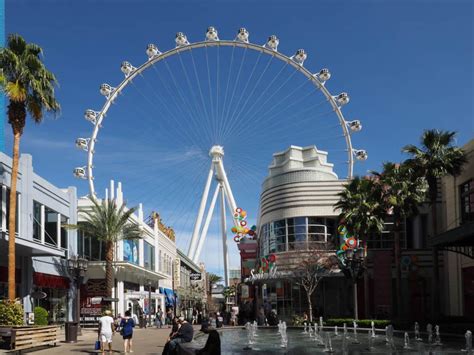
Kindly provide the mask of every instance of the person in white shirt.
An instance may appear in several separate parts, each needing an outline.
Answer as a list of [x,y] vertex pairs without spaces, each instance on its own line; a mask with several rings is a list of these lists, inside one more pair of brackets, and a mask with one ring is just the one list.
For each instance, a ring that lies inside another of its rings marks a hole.
[[110,310],[106,310],[104,315],[99,320],[99,336],[101,343],[101,350],[104,355],[105,351],[105,345],[107,342],[109,353],[113,352],[112,351],[112,338],[114,330],[114,320],[111,316],[112,312]]

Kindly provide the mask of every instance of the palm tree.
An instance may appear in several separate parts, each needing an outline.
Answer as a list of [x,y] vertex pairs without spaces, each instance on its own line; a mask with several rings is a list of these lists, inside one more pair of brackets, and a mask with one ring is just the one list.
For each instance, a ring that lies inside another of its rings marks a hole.
[[141,238],[142,234],[141,228],[135,223],[131,222],[130,218],[137,208],[126,209],[124,204],[118,206],[114,200],[103,200],[99,203],[96,199],[90,198],[92,204],[91,208],[80,212],[84,220],[76,225],[69,225],[70,228],[74,228],[80,230],[85,234],[96,238],[105,244],[105,259],[106,263],[105,272],[107,297],[112,297],[112,290],[114,282],[113,275],[114,247],[119,240],[128,240]]
[[394,255],[396,270],[397,313],[398,317],[403,316],[403,305],[401,287],[401,254],[400,237],[402,222],[408,217],[412,216],[418,212],[418,207],[425,199],[427,187],[424,178],[417,175],[409,165],[405,164],[396,164],[388,162],[383,164],[383,170],[381,174],[374,172],[382,189],[384,195],[385,209],[393,216],[394,226],[393,230],[394,234]]
[[9,239],[8,262],[8,297],[11,301],[16,298],[15,261],[15,247],[17,191],[17,183],[19,156],[20,141],[26,122],[27,113],[36,124],[42,121],[44,113],[48,112],[57,113],[61,107],[55,98],[54,87],[57,83],[55,76],[47,70],[41,60],[42,49],[37,44],[27,43],[20,35],[12,34],[8,36],[7,47],[0,49],[0,67],[2,71],[0,81],[1,88],[9,101],[7,112],[9,124],[13,127],[13,155],[11,177],[9,218],[8,223]]
[[207,279],[210,285],[211,291],[213,285],[219,282],[222,282],[223,278],[220,276],[216,274],[210,273],[207,274]]
[[[384,218],[386,215],[386,210],[383,201],[383,194],[380,186],[375,179],[368,177],[362,178],[355,176],[348,184],[344,185],[344,189],[338,194],[339,200],[333,207],[340,210],[339,219],[343,221],[349,231],[362,241],[365,246],[367,246],[367,240],[370,234],[380,235],[384,227]],[[368,316],[370,307],[369,296],[369,279],[365,266],[364,271],[364,305],[367,318]]]
[[[464,165],[467,161],[466,155],[461,148],[453,146],[455,138],[456,132],[447,131],[434,130],[425,130],[421,137],[420,147],[413,145],[408,145],[403,148],[402,151],[411,155],[411,159],[407,160],[407,163],[413,166],[420,174],[426,178],[428,185],[428,197],[431,208],[432,222],[432,236],[436,235],[438,231],[437,200],[438,190],[438,179],[447,175],[456,176],[460,174]],[[433,317],[436,317],[440,308],[439,299],[439,273],[438,250],[434,245],[432,249],[433,265],[433,277],[432,288],[433,300],[432,309]]]

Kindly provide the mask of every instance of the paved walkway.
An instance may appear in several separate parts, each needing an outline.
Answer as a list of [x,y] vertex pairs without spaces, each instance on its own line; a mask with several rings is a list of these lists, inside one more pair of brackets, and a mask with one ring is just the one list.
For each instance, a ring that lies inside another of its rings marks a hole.
[[[161,354],[165,343],[170,332],[170,328],[155,329],[157,328],[149,328],[145,329],[134,329],[133,346],[134,354],[146,355],[151,354]],[[35,355],[47,355],[71,353],[94,354],[100,353],[100,351],[95,351],[94,346],[97,339],[97,331],[87,330],[83,330],[82,335],[78,337],[78,342],[73,344],[63,342],[64,338],[63,331],[60,336],[61,342],[55,347],[50,347],[34,351]],[[122,337],[116,332],[113,338],[113,355],[124,354]],[[195,335],[198,330],[195,326]]]

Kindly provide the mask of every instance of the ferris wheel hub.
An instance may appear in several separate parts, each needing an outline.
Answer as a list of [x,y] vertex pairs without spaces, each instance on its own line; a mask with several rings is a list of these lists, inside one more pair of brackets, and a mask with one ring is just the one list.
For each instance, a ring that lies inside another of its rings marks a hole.
[[214,159],[221,159],[224,155],[224,149],[222,146],[218,145],[213,145],[215,146],[212,146],[209,152],[209,156]]

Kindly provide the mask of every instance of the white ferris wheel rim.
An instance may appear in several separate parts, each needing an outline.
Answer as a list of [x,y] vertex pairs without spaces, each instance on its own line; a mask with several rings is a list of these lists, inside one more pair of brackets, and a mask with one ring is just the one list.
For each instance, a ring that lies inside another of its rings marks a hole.
[[87,165],[84,167],[87,172],[85,177],[88,181],[91,198],[95,198],[96,194],[94,183],[93,166],[95,144],[103,121],[107,113],[113,102],[117,97],[132,81],[135,77],[157,63],[165,59],[186,51],[194,49],[221,46],[245,48],[260,52],[274,57],[288,64],[301,73],[314,84],[314,86],[322,92],[336,114],[344,136],[347,149],[348,161],[347,179],[351,179],[353,176],[354,154],[356,150],[352,147],[351,133],[341,109],[342,105],[338,104],[337,97],[332,95],[326,87],[325,82],[318,79],[317,74],[313,73],[291,57],[266,46],[236,39],[232,40],[208,40],[184,44],[151,57],[138,67],[133,67],[118,86],[111,87],[112,91],[106,97],[106,101],[100,111],[96,112],[96,118],[92,134],[88,140],[87,153]]

